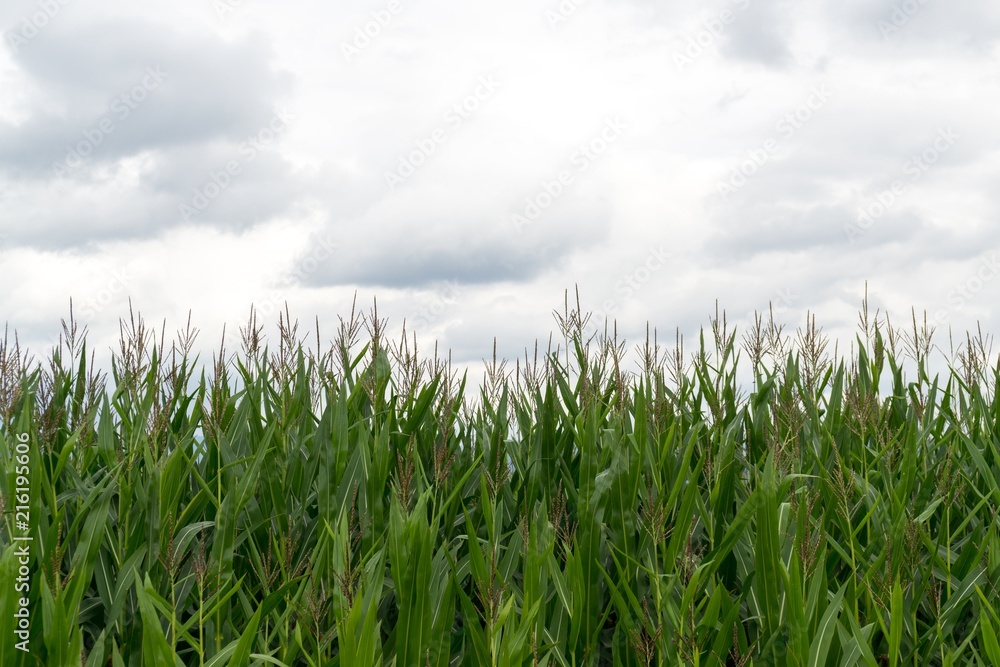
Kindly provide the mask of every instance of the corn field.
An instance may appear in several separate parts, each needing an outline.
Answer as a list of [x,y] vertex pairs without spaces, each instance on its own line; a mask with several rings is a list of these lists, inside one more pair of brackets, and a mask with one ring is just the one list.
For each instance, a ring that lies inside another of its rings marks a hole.
[[[220,347],[209,363],[191,354],[197,332],[190,324],[170,342],[130,312],[106,378],[71,316],[49,358],[37,363],[8,336],[0,349],[0,574],[0,665],[93,666],[264,665],[317,667],[759,665],[1000,665],[1000,522],[1000,401],[988,337],[970,335],[952,352],[947,377],[928,376],[933,333],[917,320],[898,329],[864,302],[851,352],[841,356],[811,319],[793,335],[764,315],[738,335],[717,312],[687,356],[679,336],[666,348],[655,332],[635,348],[641,362],[627,369],[626,344],[614,331],[585,339],[580,307],[554,312],[562,343],[510,363],[492,356],[482,385],[472,391],[438,352],[422,358],[408,332],[390,338],[377,309],[342,320],[331,342],[281,314],[277,346],[269,347],[252,313],[236,353]],[[741,365],[754,379],[745,391],[736,376]]]

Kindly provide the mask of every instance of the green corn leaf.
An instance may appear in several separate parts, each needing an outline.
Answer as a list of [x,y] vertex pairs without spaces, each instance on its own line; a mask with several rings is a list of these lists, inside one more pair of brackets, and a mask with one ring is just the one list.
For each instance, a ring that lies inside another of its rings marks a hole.
[[841,604],[848,585],[844,583],[840,588],[828,605],[814,632],[809,654],[809,667],[819,667],[826,663],[831,642],[836,632],[836,623],[841,611]]
[[142,619],[142,663],[144,667],[183,667],[182,663],[169,647],[162,629],[160,618],[149,596],[154,592],[153,586],[147,574],[141,585],[137,578],[135,590]]
[[891,667],[895,667],[900,664],[902,658],[901,653],[901,649],[904,625],[903,620],[903,592],[898,581],[896,581],[893,587],[890,611],[890,620],[889,645],[890,649],[889,658]]

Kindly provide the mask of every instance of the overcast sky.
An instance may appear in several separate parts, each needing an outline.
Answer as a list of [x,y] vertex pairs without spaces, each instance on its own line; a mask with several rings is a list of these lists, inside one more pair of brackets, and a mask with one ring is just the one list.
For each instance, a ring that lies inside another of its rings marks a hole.
[[497,337],[498,353],[512,360],[555,329],[552,312],[578,284],[583,308],[615,320],[630,346],[643,338],[647,321],[666,339],[679,326],[692,348],[717,299],[737,327],[772,303],[790,331],[804,324],[807,309],[845,346],[853,338],[866,279],[871,303],[904,321],[914,306],[943,328],[1000,330],[995,308],[1000,282],[999,4],[991,0],[871,0],[668,2],[645,0],[510,0],[500,3],[387,0],[341,3],[300,0],[147,0],[4,0],[0,11],[0,267],[0,316],[38,353],[52,344],[73,298],[75,315],[107,357],[130,299],[150,323],[176,331],[191,313],[204,357],[218,344],[224,322],[233,332],[254,303],[271,324],[281,303],[308,325],[317,315],[327,339],[355,297],[366,310],[374,297],[396,335],[404,316],[425,351],[437,340],[474,373]]

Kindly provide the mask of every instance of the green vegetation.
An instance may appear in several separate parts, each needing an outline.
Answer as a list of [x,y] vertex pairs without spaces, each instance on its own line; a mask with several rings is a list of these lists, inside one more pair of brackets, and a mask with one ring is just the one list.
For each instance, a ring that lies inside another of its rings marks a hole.
[[[438,356],[422,360],[407,333],[392,341],[376,312],[344,321],[325,352],[319,328],[302,336],[283,314],[277,350],[267,349],[252,315],[238,356],[221,349],[204,371],[190,355],[195,334],[190,325],[169,348],[133,316],[125,322],[110,381],[95,372],[85,339],[71,319],[60,346],[44,364],[35,364],[7,339],[0,350],[0,494],[0,665],[23,665],[263,665],[443,667],[447,665],[1000,665],[1000,523],[1000,407],[988,339],[967,336],[944,379],[928,376],[931,334],[914,319],[911,333],[896,329],[863,304],[856,346],[848,356],[831,355],[814,319],[792,337],[766,317],[738,337],[717,314],[689,359],[647,335],[636,374],[624,369],[625,342],[612,333],[585,342],[579,309],[556,314],[565,344],[509,365],[494,358],[475,397]],[[18,553],[30,533],[30,654],[16,649]],[[18,529],[16,452],[19,433],[30,441],[30,530]],[[738,362],[754,375],[752,390],[739,392]],[[910,381],[901,367],[908,358],[916,373]]]

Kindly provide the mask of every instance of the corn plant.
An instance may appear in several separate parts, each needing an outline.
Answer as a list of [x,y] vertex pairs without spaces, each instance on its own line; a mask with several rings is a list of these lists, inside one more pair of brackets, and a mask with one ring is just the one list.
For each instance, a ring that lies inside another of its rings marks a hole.
[[[791,337],[769,316],[757,316],[740,338],[718,310],[689,355],[678,332],[673,350],[663,348],[655,329],[638,348],[639,372],[625,369],[626,344],[615,329],[584,338],[587,317],[567,303],[557,319],[563,343],[510,363],[494,357],[475,392],[439,353],[423,359],[405,325],[397,342],[377,312],[349,314],[324,350],[320,328],[305,334],[286,312],[279,315],[277,349],[270,348],[252,311],[237,352],[221,347],[204,364],[192,351],[198,332],[189,325],[169,343],[130,311],[108,376],[99,372],[71,313],[58,346],[39,363],[6,335],[0,350],[0,664],[102,667],[264,665],[322,667],[760,665],[1000,665],[1000,523],[1000,402],[989,337],[970,334],[950,357],[947,376],[929,376],[932,330],[912,316],[912,327],[898,328],[863,304],[850,354],[841,356],[811,318]],[[751,388],[737,380],[741,368],[753,375]]]

